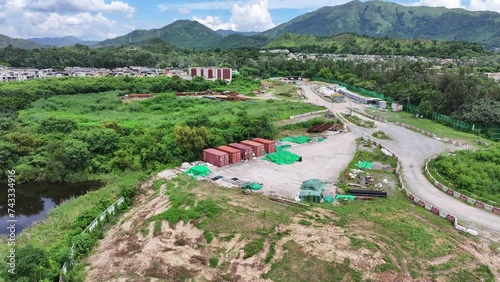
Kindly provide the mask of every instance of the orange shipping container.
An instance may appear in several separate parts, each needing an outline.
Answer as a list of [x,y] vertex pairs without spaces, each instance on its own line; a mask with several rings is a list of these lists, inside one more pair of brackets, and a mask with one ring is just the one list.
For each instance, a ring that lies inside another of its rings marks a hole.
[[226,146],[221,146],[216,148],[218,150],[228,153],[229,157],[229,163],[232,164],[236,163],[241,162],[241,154],[240,150]]
[[256,157],[263,156],[264,154],[264,146],[263,144],[248,140],[245,140],[240,142],[241,144],[246,145],[251,147],[253,152]]
[[241,160],[247,160],[251,159],[253,151],[252,148],[246,145],[241,144],[237,143],[229,143],[228,146],[239,150],[241,153]]
[[225,166],[229,164],[229,157],[227,153],[214,149],[205,149],[203,152],[203,159],[204,161],[212,164],[219,167]]
[[261,138],[254,138],[251,140],[259,143],[264,144],[265,151],[269,154],[272,153],[276,152],[276,146],[275,141],[273,141]]

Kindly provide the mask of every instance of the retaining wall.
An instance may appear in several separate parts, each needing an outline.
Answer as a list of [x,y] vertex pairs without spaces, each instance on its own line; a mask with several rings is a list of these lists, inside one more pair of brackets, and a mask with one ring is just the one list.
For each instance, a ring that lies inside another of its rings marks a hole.
[[485,203],[473,198],[467,196],[455,191],[439,182],[433,177],[428,168],[428,163],[432,160],[438,156],[435,156],[430,159],[426,161],[424,169],[426,174],[433,180],[433,185],[439,189],[447,194],[459,199],[464,202],[491,212],[495,214],[500,215],[500,208]]
[[[410,201],[412,201],[422,207],[436,215],[446,219],[452,223],[457,230],[466,232],[473,235],[478,235],[478,231],[459,225],[457,217],[443,210],[436,206],[430,205],[432,204],[427,203],[412,193],[405,187],[402,176],[400,170],[401,170],[401,166],[400,162],[399,157],[386,148],[380,144],[381,147],[394,155],[397,159],[396,175],[398,176],[398,180],[400,185],[400,188],[404,194],[408,197]],[[379,143],[375,140],[371,138],[365,138],[371,141],[374,145],[378,145]]]

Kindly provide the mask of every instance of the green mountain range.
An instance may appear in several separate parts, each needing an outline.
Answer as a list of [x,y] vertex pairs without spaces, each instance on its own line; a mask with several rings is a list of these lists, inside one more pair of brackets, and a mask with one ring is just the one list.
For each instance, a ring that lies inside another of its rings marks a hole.
[[461,9],[449,9],[441,7],[423,7],[405,6],[393,3],[378,1],[365,2],[353,1],[342,5],[331,7],[324,7],[317,10],[300,16],[264,32],[261,34],[274,38],[285,33],[289,33],[313,35],[333,35],[345,33],[352,33],[374,37],[421,38],[452,41],[465,41],[479,43],[488,48],[500,48],[500,13],[492,12],[474,12]]
[[[225,30],[214,31],[198,22],[189,20],[179,20],[161,28],[149,30],[135,30],[126,35],[100,42],[96,47],[131,45],[144,45],[154,39],[161,39],[176,47],[198,50],[240,48],[251,47],[258,48],[289,47],[311,45],[317,45],[321,42],[328,44],[332,40],[332,36],[347,33],[379,38],[428,39],[444,41],[463,41],[477,43],[489,49],[500,48],[500,13],[492,12],[474,12],[461,9],[449,9],[441,7],[426,7],[404,6],[398,4],[379,1],[364,2],[353,1],[348,3],[332,7],[324,7],[312,12],[300,16],[290,21],[258,34],[246,33],[241,33]],[[41,47],[27,40],[9,38],[4,36],[0,38],[0,48],[11,44],[16,47],[27,48]],[[284,36],[286,34],[308,35],[310,37]],[[321,39],[316,39],[317,36],[329,36],[329,39]]]
[[218,41],[224,37],[209,28],[195,21],[185,20],[179,20],[159,29],[145,30],[135,30],[128,34],[112,39],[105,40],[97,44],[99,46],[110,46],[131,45],[144,43],[153,38],[160,38],[178,47],[192,49],[208,49],[218,45]]
[[30,40],[41,45],[54,46],[58,47],[67,46],[71,46],[77,44],[79,44],[91,46],[96,44],[100,41],[89,41],[83,40],[79,38],[71,36],[66,36],[62,37],[53,37],[33,38],[29,38],[29,41]]
[[0,34],[0,48],[4,48],[10,45],[14,47],[25,49],[31,49],[38,48],[42,47],[42,46],[32,41],[23,39],[15,38],[13,38]]

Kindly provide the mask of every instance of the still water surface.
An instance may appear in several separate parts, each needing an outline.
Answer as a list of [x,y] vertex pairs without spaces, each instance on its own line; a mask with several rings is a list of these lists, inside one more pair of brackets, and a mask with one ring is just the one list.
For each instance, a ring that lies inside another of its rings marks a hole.
[[[61,183],[39,182],[31,182],[33,183],[19,184],[15,184],[15,205],[14,210],[16,215],[15,219],[17,220],[16,227],[16,233],[20,233],[22,229],[29,227],[34,221],[42,220],[46,218],[50,209],[61,203],[63,201],[72,197],[81,196],[87,192],[99,189],[103,184],[99,182]],[[12,219],[8,217],[7,194],[8,187],[6,183],[0,183],[0,234],[6,234],[10,232],[7,229],[10,223],[6,220]]]

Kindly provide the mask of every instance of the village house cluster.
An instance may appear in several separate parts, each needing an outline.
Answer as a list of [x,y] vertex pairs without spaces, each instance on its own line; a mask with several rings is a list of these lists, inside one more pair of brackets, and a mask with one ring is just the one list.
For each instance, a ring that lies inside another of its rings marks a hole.
[[124,76],[145,77],[168,76],[176,75],[184,79],[190,79],[185,70],[181,69],[166,68],[162,69],[158,68],[138,67],[128,67],[111,69],[101,68],[70,67],[66,67],[64,70],[50,69],[20,68],[15,68],[0,66],[0,82],[23,81],[41,78],[66,77],[88,77],[111,76]]

